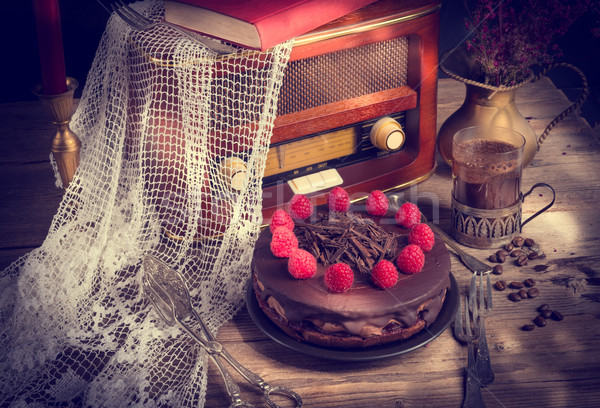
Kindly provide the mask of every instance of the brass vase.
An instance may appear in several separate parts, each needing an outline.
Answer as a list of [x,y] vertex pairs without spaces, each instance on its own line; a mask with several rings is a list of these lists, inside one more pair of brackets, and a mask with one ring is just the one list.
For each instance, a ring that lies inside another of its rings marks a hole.
[[515,102],[516,89],[505,91],[495,91],[472,84],[466,84],[466,94],[464,104],[444,122],[440,129],[437,142],[440,153],[449,164],[451,160],[452,138],[455,133],[461,129],[474,126],[498,126],[511,129],[522,135],[526,141],[524,153],[524,167],[531,162],[538,148],[537,136],[530,125],[517,108]]
[[[447,163],[451,163],[452,138],[457,131],[464,128],[475,126],[498,126],[508,128],[521,134],[525,139],[524,156],[523,163],[524,167],[531,163],[537,151],[549,133],[562,119],[582,105],[589,93],[589,89],[585,75],[576,67],[564,63],[550,64],[534,77],[533,73],[526,79],[521,82],[511,86],[496,86],[480,83],[472,79],[478,77],[478,69],[465,48],[461,47],[449,51],[441,57],[440,69],[450,77],[466,85],[466,95],[462,106],[443,123],[438,133],[437,144],[439,152]],[[539,79],[556,67],[565,67],[575,72],[580,77],[582,85],[582,93],[578,100],[555,118],[538,138],[530,124],[519,111],[515,103],[515,97],[518,90],[524,85]]]

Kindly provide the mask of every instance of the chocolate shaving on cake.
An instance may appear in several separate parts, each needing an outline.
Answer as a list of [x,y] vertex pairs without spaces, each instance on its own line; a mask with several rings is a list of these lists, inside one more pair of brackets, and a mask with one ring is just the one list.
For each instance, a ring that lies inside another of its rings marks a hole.
[[384,230],[372,220],[356,214],[332,213],[330,214],[320,214],[316,222],[309,224],[300,222],[296,224],[296,233],[299,243],[299,247],[306,250],[314,255],[318,262],[327,265],[343,262],[359,272],[368,274],[376,263],[384,259],[392,260],[399,245],[400,234],[391,233]]
[[385,258],[386,255],[389,256],[394,253],[397,247],[397,240],[392,237],[389,236],[385,238],[385,242],[383,247],[380,252],[380,255],[378,259],[378,262]]

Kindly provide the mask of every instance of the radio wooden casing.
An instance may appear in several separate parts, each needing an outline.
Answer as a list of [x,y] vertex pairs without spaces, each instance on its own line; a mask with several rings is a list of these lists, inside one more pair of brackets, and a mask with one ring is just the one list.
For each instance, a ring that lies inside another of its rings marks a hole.
[[[306,185],[306,176],[318,182],[305,193],[316,205],[325,203],[328,192],[333,185],[321,182],[319,174],[333,168],[339,177],[334,183],[345,188],[353,200],[366,197],[370,191],[403,188],[424,180],[433,173],[435,165],[436,112],[439,17],[440,1],[403,1],[381,0],[296,39],[282,85],[263,185],[263,214],[267,220],[274,210],[283,207],[294,195],[293,180],[297,179]],[[404,145],[397,151],[380,150],[369,144],[367,135],[373,122],[387,115],[399,120],[406,135]],[[307,157],[298,159],[299,151]],[[353,147],[358,150],[349,155]]]

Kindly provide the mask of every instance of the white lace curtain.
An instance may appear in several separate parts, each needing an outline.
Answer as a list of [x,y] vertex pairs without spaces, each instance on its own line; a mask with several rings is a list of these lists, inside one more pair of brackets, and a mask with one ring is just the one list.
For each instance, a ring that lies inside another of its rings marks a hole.
[[[168,27],[159,26],[149,32],[136,32],[113,15],[102,38],[79,105],[70,126],[83,142],[80,166],[61,203],[44,244],[0,273],[0,406],[29,407],[64,406],[120,407],[125,406],[203,407],[208,368],[205,353],[176,327],[167,327],[151,309],[140,288],[140,266],[143,255],[151,253],[182,273],[192,290],[193,303],[214,332],[237,312],[243,303],[253,248],[261,222],[261,181],[274,120],[277,98],[292,43],[286,43],[264,53],[244,52],[221,57]],[[223,161],[243,160],[247,169],[241,184],[234,187],[223,174]],[[163,14],[162,1],[148,0],[133,6],[154,19]]]

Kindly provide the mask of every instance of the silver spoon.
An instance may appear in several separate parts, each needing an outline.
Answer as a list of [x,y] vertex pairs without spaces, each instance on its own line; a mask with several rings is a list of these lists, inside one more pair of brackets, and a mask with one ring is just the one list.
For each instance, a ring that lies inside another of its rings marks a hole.
[[[465,266],[473,272],[480,274],[484,274],[490,272],[493,268],[489,265],[464,252],[457,244],[454,240],[436,225],[428,221],[424,214],[421,213],[422,220],[429,225],[432,230],[449,246],[455,251]],[[401,207],[401,200],[396,194],[392,194],[388,197],[392,202],[392,204],[396,210]]]
[[[297,393],[285,387],[268,385],[261,377],[249,370],[234,359],[210,331],[202,319],[195,311],[191,304],[190,294],[180,274],[152,256],[146,256],[143,262],[144,272],[142,280],[144,291],[156,308],[157,312],[166,323],[170,325],[177,323],[204,348],[215,363],[224,380],[227,391],[232,401],[230,407],[252,407],[251,404],[243,402],[240,393],[240,388],[231,376],[219,357],[225,360],[251,384],[261,389],[266,403],[273,408],[282,408],[271,400],[271,394],[279,394],[284,395],[295,401],[297,408],[302,407],[302,399]],[[200,324],[201,334],[195,333],[183,320],[189,316],[193,316]]]

